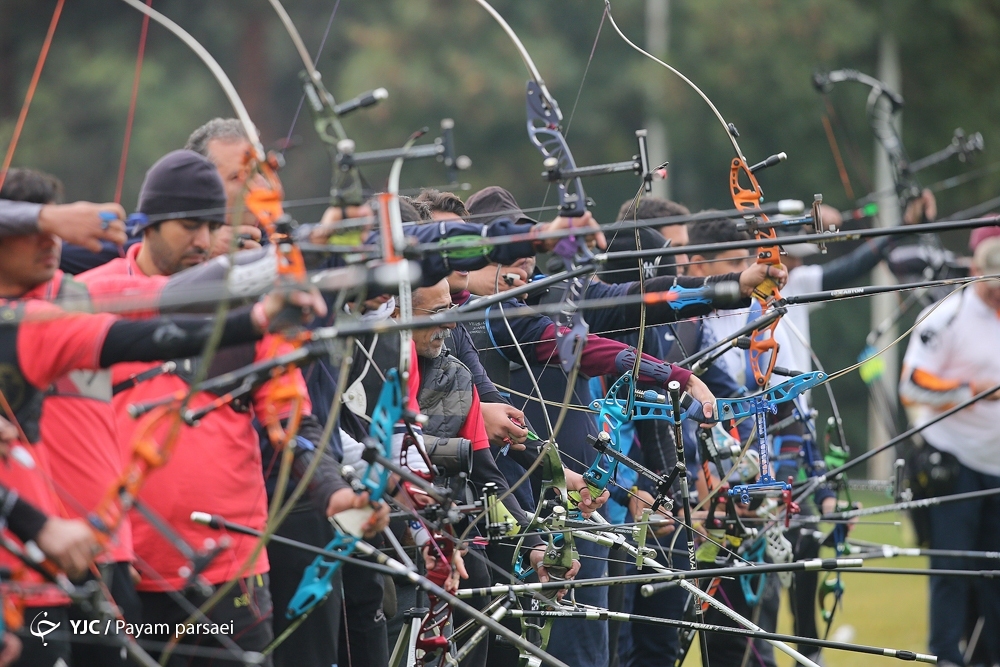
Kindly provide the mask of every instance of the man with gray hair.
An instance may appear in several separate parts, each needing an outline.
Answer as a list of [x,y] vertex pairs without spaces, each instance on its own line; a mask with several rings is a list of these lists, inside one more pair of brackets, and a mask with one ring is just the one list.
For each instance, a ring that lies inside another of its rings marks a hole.
[[[248,172],[247,157],[253,149],[241,122],[234,118],[215,118],[195,130],[189,137],[185,147],[206,157],[216,166],[223,181],[227,199],[227,224],[213,234],[211,256],[228,254],[233,244],[233,233],[239,235],[236,242],[238,249],[250,249],[259,248],[262,234],[252,213],[246,209],[242,199],[247,189]],[[238,221],[232,218],[237,215],[241,216]]]
[[[965,287],[921,313],[904,357],[899,395],[905,404],[915,410],[913,422],[918,425],[951,407],[1000,383],[1000,356],[987,352],[1000,344],[1000,283],[995,277]],[[996,393],[923,430],[924,447],[930,448],[929,461],[936,461],[935,488],[927,490],[934,495],[949,495],[1000,487],[1000,433],[995,426],[1000,415],[1000,393]],[[973,587],[969,579],[936,575],[930,578],[930,651],[939,657],[939,665],[965,665],[961,647],[970,593],[975,590],[978,608],[985,617],[985,627],[1000,628],[1000,582],[984,579]],[[931,549],[1000,551],[1000,495],[944,504],[929,509],[930,545]],[[1000,238],[988,238],[975,247],[972,265],[973,276],[1000,275]],[[987,566],[972,559],[932,556],[932,569],[973,569]],[[981,636],[993,664],[1000,658],[1000,634],[988,631]]]

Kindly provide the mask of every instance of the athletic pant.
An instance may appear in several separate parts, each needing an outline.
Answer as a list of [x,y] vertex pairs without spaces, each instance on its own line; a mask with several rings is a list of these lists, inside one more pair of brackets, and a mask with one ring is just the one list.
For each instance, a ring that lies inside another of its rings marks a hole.
[[[332,581],[333,589],[327,599],[313,608],[294,632],[280,643],[273,653],[275,667],[297,667],[308,665],[327,667],[338,664],[338,649],[342,599],[341,572],[339,568]],[[273,627],[275,636],[279,637],[294,621],[286,616],[287,607],[301,582],[304,570],[315,559],[315,555],[297,548],[270,541],[267,548],[270,567],[270,585],[274,606]],[[310,506],[295,509],[279,527],[276,534],[323,548],[333,539],[334,534],[330,523]]]
[[[112,598],[121,611],[123,619],[130,624],[141,623],[141,604],[131,576],[130,564],[125,561],[98,566],[102,579]],[[102,636],[99,643],[74,641],[72,647],[72,663],[74,667],[112,667],[132,664],[126,659],[122,659],[121,645],[112,643]],[[77,605],[71,605],[68,609],[69,621],[78,623],[89,622],[95,618],[93,614],[86,613]],[[113,621],[109,630],[115,633],[115,625]],[[106,622],[101,624],[103,630],[107,628]]]
[[340,636],[339,658],[341,663],[353,667],[384,667],[388,662],[389,654],[385,614],[383,608],[384,582],[383,575],[371,569],[347,563],[342,569],[344,604],[345,608]]
[[[269,645],[273,638],[271,618],[273,611],[268,574],[247,577],[236,584],[206,615],[208,620],[200,619],[194,623],[232,624],[231,638],[242,650],[259,652]],[[231,655],[223,657],[224,647],[215,636],[202,634],[186,637],[182,641],[178,650],[171,657],[169,664],[178,667],[224,667],[233,664]],[[139,592],[144,624],[167,624],[172,634],[176,625],[186,622],[191,613],[167,593]],[[223,649],[215,655],[189,655],[182,652],[187,645],[198,648]],[[206,601],[207,597],[198,592],[180,593],[191,604],[198,607]],[[149,638],[155,641],[168,641],[171,634],[152,634]],[[268,667],[274,667],[269,655],[262,664]],[[157,659],[159,653],[150,651]]]

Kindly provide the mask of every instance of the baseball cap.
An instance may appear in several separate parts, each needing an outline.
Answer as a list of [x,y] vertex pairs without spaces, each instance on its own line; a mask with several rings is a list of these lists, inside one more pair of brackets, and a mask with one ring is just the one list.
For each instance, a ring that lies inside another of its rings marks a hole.
[[499,218],[508,218],[516,222],[537,224],[538,221],[525,215],[510,192],[500,186],[490,186],[479,191],[470,196],[466,202],[466,207],[470,214],[475,217],[473,221],[480,224],[488,224]]
[[980,227],[972,230],[970,234],[969,249],[974,252],[980,244],[987,239],[1000,236],[1000,226],[993,226],[989,227]]
[[[607,252],[612,258],[619,253],[624,253],[668,247],[669,242],[661,233],[652,228],[639,228],[639,242],[637,247],[635,231],[631,229],[621,230],[609,240]],[[638,258],[619,257],[606,261],[597,275],[606,283],[621,283],[640,281]],[[674,258],[670,256],[642,258],[643,274],[642,278],[648,279],[664,275],[676,275]]]

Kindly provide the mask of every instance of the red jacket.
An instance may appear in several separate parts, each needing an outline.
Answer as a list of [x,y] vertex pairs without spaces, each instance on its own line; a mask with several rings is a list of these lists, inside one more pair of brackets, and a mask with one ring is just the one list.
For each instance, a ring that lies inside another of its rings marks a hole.
[[[37,420],[37,413],[26,407],[41,398],[40,393],[72,371],[95,371],[99,369],[100,352],[109,329],[115,318],[110,315],[71,314],[43,301],[30,299],[15,301],[0,300],[0,318],[24,316],[19,325],[6,325],[0,333],[0,370],[4,374],[0,380],[5,396],[15,413],[21,413],[21,426],[30,433],[37,424],[28,424],[27,414],[33,414],[29,419]],[[33,444],[18,441],[10,456],[0,463],[0,484],[12,489],[47,515],[55,515],[61,512],[60,501],[56,495],[45,441]],[[29,606],[63,604],[69,601],[53,587],[48,586],[23,597]],[[7,552],[0,550],[0,565],[11,568],[12,572],[23,572],[23,565]],[[41,576],[26,570],[23,580],[25,584],[42,583]]]

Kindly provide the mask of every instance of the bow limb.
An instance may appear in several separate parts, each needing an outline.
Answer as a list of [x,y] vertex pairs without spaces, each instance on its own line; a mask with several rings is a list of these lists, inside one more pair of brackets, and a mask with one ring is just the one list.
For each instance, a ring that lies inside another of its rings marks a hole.
[[[404,263],[403,254],[406,242],[399,201],[399,184],[404,158],[400,157],[393,161],[388,179],[386,195],[380,197],[380,221],[383,227],[381,235],[383,246],[383,258],[385,263],[397,265]],[[398,271],[399,289],[399,321],[404,325],[412,321],[412,287],[407,271]],[[405,400],[409,377],[411,361],[412,330],[405,328],[400,331],[400,349],[399,368]],[[424,132],[419,132],[412,135],[402,148],[407,151]]]
[[544,82],[530,55],[517,35],[503,17],[485,0],[476,0],[497,22],[510,38],[515,45],[521,57],[533,80],[536,82],[546,98],[551,99]]
[[711,100],[697,85],[681,72],[662,60],[644,50],[629,39],[620,29],[612,16],[610,0],[605,0],[607,15],[615,31],[631,48],[670,71],[683,81],[703,99],[725,130],[738,159],[745,164],[746,160],[736,138],[738,136],[733,125],[725,120],[721,113]]
[[813,84],[821,93],[826,94],[833,84],[848,81],[858,82],[871,89],[866,104],[866,110],[869,122],[875,137],[885,152],[891,165],[894,185],[901,209],[905,208],[910,201],[920,197],[922,189],[917,179],[894,121],[895,117],[905,104],[902,97],[881,80],[853,69],[840,69],[823,74],[818,73],[813,76]]
[[234,86],[222,68],[207,50],[198,41],[179,25],[161,13],[147,6],[138,0],[121,0],[137,10],[148,16],[175,35],[199,57],[212,73],[222,88],[245,130],[248,138],[256,153],[255,157],[261,161],[265,160],[265,152],[261,143],[258,132]]
[[[766,222],[768,218],[761,213],[760,203],[763,196],[753,170],[749,166],[737,140],[738,132],[732,123],[727,122],[710,98],[691,80],[675,68],[639,47],[622,32],[611,14],[611,0],[605,0],[608,17],[615,31],[631,48],[670,71],[682,80],[704,100],[724,129],[735,153],[730,166],[730,191],[735,207]],[[771,322],[769,326],[751,337],[750,362],[758,387],[766,387],[771,376],[776,359],[778,345],[773,335],[780,318]],[[780,255],[776,240],[776,232],[771,228],[755,228],[755,237],[763,243],[758,252],[758,262],[776,266],[780,264]],[[754,296],[765,309],[770,302],[781,298],[776,283],[768,277],[754,292]],[[766,163],[755,165],[754,169],[772,164],[770,157]],[[775,163],[785,158],[783,153],[773,158]],[[761,370],[761,361],[768,359],[766,369]],[[744,180],[749,187],[742,186]]]
[[[280,211],[280,189],[274,190],[275,178],[270,168],[256,128],[233,84],[219,64],[203,46],[178,24],[161,13],[138,0],[122,0],[127,4],[154,20],[177,37],[199,57],[216,79],[237,115],[253,149],[254,164],[262,169],[271,191],[270,196],[264,196],[251,192],[247,193],[247,207],[275,213],[275,207]],[[224,318],[229,309],[229,298],[221,300],[216,311],[216,319],[213,330],[199,361],[199,368],[190,386],[195,387],[204,380],[221,341]],[[177,412],[182,412],[193,395],[193,390],[181,399]],[[180,430],[172,427],[170,433],[176,439]],[[230,252],[236,252],[234,246]]]
[[[306,273],[300,252],[290,242],[290,235],[281,205],[282,193],[275,173],[276,163],[265,154],[259,135],[237,91],[221,67],[202,45],[180,26],[159,12],[136,0],[122,0],[170,31],[194,51],[213,74],[225,93],[245,130],[253,151],[247,158],[250,171],[258,171],[264,178],[267,187],[249,185],[245,197],[245,204],[274,238],[278,246],[279,280],[301,282]],[[269,401],[274,413],[262,417],[276,446],[286,445],[279,476],[278,488],[262,538],[235,578],[219,589],[188,622],[212,608],[252,565],[283,518],[288,515],[278,510],[291,469],[291,450],[289,445],[294,439],[305,400],[287,372],[274,379]],[[223,319],[229,308],[229,299],[223,299],[217,309],[214,329],[200,360],[198,372],[191,385],[194,390],[204,380],[221,341]],[[195,392],[191,391],[170,409],[175,414],[168,435],[172,441],[160,447],[161,451],[171,449],[180,434],[179,417]],[[276,401],[280,401],[292,413],[286,431],[281,428]],[[177,641],[174,637],[163,652],[160,663],[165,665]],[[277,354],[284,337],[277,336],[270,354]],[[304,491],[309,479],[303,478],[298,488]]]
[[[364,203],[363,180],[354,159],[355,144],[348,136],[340,121],[335,99],[323,84],[321,74],[317,69],[297,29],[280,0],[269,0],[292,41],[303,64],[302,82],[305,96],[314,120],[314,126],[318,136],[327,147],[331,157],[332,167],[330,192],[331,200],[329,204],[343,208],[349,206],[359,206]],[[358,106],[369,106],[388,96],[384,88],[379,88],[364,95],[365,101]],[[360,237],[344,235],[354,244],[360,243]]]
[[[561,129],[562,115],[557,102],[548,90],[537,68],[523,44],[506,20],[485,0],[476,0],[496,21],[515,45],[531,77],[527,87],[526,103],[527,113],[527,129],[530,141],[543,156],[550,182],[558,182],[559,214],[566,217],[580,217],[587,213],[587,198],[580,176],[576,175],[565,178],[562,174],[576,174],[577,165]],[[574,383],[589,329],[578,307],[578,301],[584,297],[588,282],[578,277],[568,283],[563,300],[564,307],[556,318],[556,343],[563,371],[571,375]],[[561,257],[568,269],[593,258],[583,236],[568,237],[556,246],[555,253]],[[556,420],[561,424],[565,412]],[[549,432],[555,437],[558,429]]]
[[[176,397],[163,409],[146,416],[143,425],[137,430],[138,440],[134,443],[132,461],[107,494],[104,502],[97,509],[90,522],[102,532],[112,533],[132,505],[148,471],[165,463],[181,433],[181,415],[194,391]],[[217,62],[205,48],[186,31],[169,18],[138,0],[122,0],[167,29],[194,51],[216,78],[237,114],[258,157],[264,159],[264,154],[257,131],[233,84]],[[200,358],[198,370],[191,386],[196,387],[205,377],[221,341],[224,319],[229,307],[229,299],[223,299],[219,304],[212,333]],[[167,426],[167,437],[158,441],[157,427]]]
[[[505,325],[541,403],[543,416],[549,433],[550,446],[554,447],[559,432],[568,412],[569,404],[578,375],[589,328],[575,302],[585,294],[587,282],[576,278],[567,286],[560,314],[554,317],[556,342],[561,366],[567,377],[567,388],[554,425],[551,420],[535,375],[525,354],[511,328],[502,303],[498,304]],[[527,127],[530,140],[546,159],[546,165],[554,159],[559,170],[576,170],[576,164],[560,127],[562,115],[557,102],[553,98],[526,48],[506,20],[485,0],[475,1],[490,14],[513,42],[531,78],[527,88]],[[569,217],[580,217],[586,212],[586,198],[581,179],[577,177],[570,179],[569,190],[565,182],[559,181],[560,214]],[[576,261],[592,257],[583,237],[568,237],[558,252],[569,268],[574,266]],[[541,454],[525,475],[497,500],[501,501],[522,484],[541,462]],[[499,268],[495,279],[499,282]],[[476,520],[485,516],[486,510]]]

